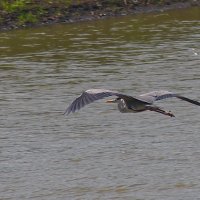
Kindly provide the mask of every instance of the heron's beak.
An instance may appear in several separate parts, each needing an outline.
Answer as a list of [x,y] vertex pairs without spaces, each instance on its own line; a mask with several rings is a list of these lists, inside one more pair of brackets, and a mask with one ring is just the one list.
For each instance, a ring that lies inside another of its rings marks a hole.
[[114,99],[110,100],[107,100],[106,103],[115,103],[117,101]]

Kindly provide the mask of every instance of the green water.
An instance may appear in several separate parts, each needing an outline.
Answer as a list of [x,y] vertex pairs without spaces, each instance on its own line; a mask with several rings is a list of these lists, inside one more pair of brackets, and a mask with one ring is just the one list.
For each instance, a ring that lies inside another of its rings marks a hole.
[[176,118],[170,118],[157,113],[147,112],[135,114],[122,114],[118,112],[116,106],[105,104],[104,100],[89,105],[78,112],[67,117],[63,116],[64,109],[83,91],[90,88],[101,88],[114,89],[132,96],[158,89],[164,89],[176,92],[195,99],[200,100],[200,9],[195,7],[190,9],[124,17],[73,24],[66,24],[5,32],[0,32],[0,106],[1,110],[0,123],[0,186],[0,197],[7,200],[30,199],[38,200],[81,199],[126,199],[165,200],[178,199],[183,200],[198,199],[200,195],[200,173],[199,169],[200,141],[199,129],[200,109],[194,105],[175,99],[158,102],[161,107],[174,113]]

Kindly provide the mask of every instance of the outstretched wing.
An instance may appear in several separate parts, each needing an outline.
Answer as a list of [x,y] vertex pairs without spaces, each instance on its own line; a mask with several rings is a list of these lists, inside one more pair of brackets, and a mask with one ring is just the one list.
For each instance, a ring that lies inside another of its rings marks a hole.
[[155,91],[140,95],[138,98],[139,99],[147,102],[151,104],[155,101],[161,100],[163,99],[175,97],[180,99],[191,103],[196,105],[200,106],[200,102],[196,101],[186,97],[179,95],[178,94],[167,91],[162,90],[160,91]]
[[118,92],[104,89],[89,89],[84,92],[77,98],[76,98],[66,110],[64,114],[68,115],[68,114],[72,112],[73,113],[77,111],[86,105],[91,103],[97,100],[103,99],[103,98],[111,96],[116,96],[123,99],[128,102],[132,101],[133,102],[140,102],[147,103],[140,100],[139,100],[130,96],[119,93]]
[[177,97],[177,94],[167,91],[161,90],[159,91],[154,91],[140,95],[138,98],[152,104],[152,102],[153,104],[155,100],[156,101],[164,99],[173,97]]
[[177,95],[176,97],[180,99],[191,103],[196,105],[200,106],[200,102],[196,101],[197,100],[189,99],[189,98]]

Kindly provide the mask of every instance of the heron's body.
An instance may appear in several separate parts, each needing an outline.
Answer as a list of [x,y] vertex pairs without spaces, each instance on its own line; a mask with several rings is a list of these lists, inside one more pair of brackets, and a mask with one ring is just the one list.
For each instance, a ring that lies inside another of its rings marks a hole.
[[66,109],[65,114],[67,114],[75,112],[86,105],[100,99],[111,96],[116,96],[117,98],[113,100],[109,100],[106,102],[113,103],[117,103],[119,111],[123,113],[128,113],[132,112],[135,113],[149,110],[150,111],[154,111],[171,117],[175,116],[170,112],[165,111],[162,109],[152,104],[156,101],[164,99],[169,98],[175,97],[188,102],[192,103],[192,104],[200,106],[200,102],[191,99],[171,92],[160,90],[162,91],[155,91],[148,93],[140,95],[136,98],[131,96],[126,95],[118,92],[104,89],[91,89],[82,93],[82,95],[75,99],[70,106]]
[[122,113],[131,113],[129,112],[135,113],[144,111],[146,108],[146,103],[137,104],[133,104],[127,105],[126,101],[123,99],[119,99],[117,103],[118,105],[118,110]]

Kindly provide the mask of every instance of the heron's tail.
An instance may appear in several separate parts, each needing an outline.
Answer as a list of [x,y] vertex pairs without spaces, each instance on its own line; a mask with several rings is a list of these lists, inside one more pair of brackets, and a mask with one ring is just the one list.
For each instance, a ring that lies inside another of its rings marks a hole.
[[178,98],[185,101],[189,102],[196,105],[200,106],[200,102],[194,100],[181,96],[177,96],[177,98]]

